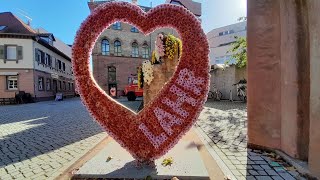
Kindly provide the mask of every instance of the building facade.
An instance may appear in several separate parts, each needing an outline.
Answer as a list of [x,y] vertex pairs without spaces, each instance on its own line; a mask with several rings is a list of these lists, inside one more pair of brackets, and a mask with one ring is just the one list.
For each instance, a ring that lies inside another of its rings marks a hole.
[[[98,85],[110,95],[110,89],[115,87],[117,90],[117,96],[120,96],[124,94],[124,88],[128,85],[132,78],[136,76],[137,72],[137,67],[141,65],[143,61],[151,58],[151,53],[154,49],[156,36],[160,33],[172,34],[178,36],[177,32],[172,29],[165,28],[157,30],[154,32],[146,36],[133,26],[129,24],[120,22],[116,22],[105,30],[100,36],[97,41],[92,52],[93,75]],[[187,0],[182,3],[179,1],[167,1],[167,3],[182,5],[189,9],[190,11],[195,12],[197,17],[201,17],[201,4],[193,2],[192,0]],[[91,1],[87,4],[92,12],[99,4],[106,3],[113,1]],[[150,7],[140,6],[140,8],[147,12],[152,8]],[[132,3],[137,4],[137,0],[133,0]]]
[[57,41],[52,33],[44,33],[39,30],[35,30],[15,16],[9,12],[4,13],[0,13],[0,98],[13,98],[21,91],[28,93],[37,101],[44,100],[53,99],[56,93],[63,93],[64,96],[74,96],[74,78],[72,70],[70,52],[71,52],[71,48],[65,44],[62,46],[59,40],[60,46],[55,46]]
[[241,22],[223,27],[215,29],[206,34],[209,42],[210,50],[210,61],[211,65],[218,64],[223,64],[227,61],[229,61],[229,64],[233,64],[236,62],[235,61],[232,57],[232,53],[228,52],[231,48],[232,47],[232,43],[236,41],[235,36],[240,37],[246,37],[247,28],[247,21]]

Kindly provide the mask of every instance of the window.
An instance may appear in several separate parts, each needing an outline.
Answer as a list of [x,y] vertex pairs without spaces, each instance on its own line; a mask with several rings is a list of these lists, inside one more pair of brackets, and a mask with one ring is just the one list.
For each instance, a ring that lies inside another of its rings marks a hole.
[[103,39],[101,43],[101,49],[102,55],[109,55],[110,53],[110,45],[108,40],[107,39]]
[[117,40],[114,42],[114,50],[115,56],[121,56],[121,50],[122,52],[121,47],[121,42]]
[[220,31],[219,36],[223,36],[223,32],[221,32]]
[[138,33],[139,33],[139,30],[135,27],[133,27],[135,26],[131,27],[131,32]]
[[7,79],[7,89],[10,90],[18,90],[18,77],[16,76],[8,76]]
[[49,54],[45,54],[45,64],[51,66],[51,56]]
[[108,69],[108,83],[111,84],[116,84],[116,67],[112,66],[109,66]]
[[69,81],[68,86],[69,92],[71,89],[71,83]]
[[121,30],[121,23],[119,22],[117,22],[113,24],[113,29],[117,30]]
[[1,25],[0,27],[0,31],[4,30],[7,26],[5,26]]
[[62,70],[65,71],[66,70],[66,66],[64,62],[62,62]]
[[73,83],[71,83],[71,90],[73,90]]
[[17,58],[17,46],[6,46],[6,59],[11,60],[16,60]]
[[133,42],[132,45],[132,52],[131,56],[134,57],[139,57],[138,47],[138,43],[137,42]]
[[62,62],[59,60],[57,60],[58,64],[57,62],[57,67],[60,71],[62,68]]
[[39,91],[43,91],[44,89],[44,84],[43,77],[38,77],[38,89]]
[[66,90],[66,83],[67,82],[63,81],[63,90]]
[[229,33],[230,34],[232,34],[236,32],[234,30],[230,30]]
[[49,91],[51,90],[51,79],[47,78],[46,81],[46,90]]
[[61,81],[58,81],[58,89],[61,90],[62,90]]
[[45,53],[42,51],[40,51],[41,56],[40,61],[40,63],[45,64]]
[[142,56],[143,58],[148,59],[149,57],[149,48],[147,44],[145,43],[142,48]]

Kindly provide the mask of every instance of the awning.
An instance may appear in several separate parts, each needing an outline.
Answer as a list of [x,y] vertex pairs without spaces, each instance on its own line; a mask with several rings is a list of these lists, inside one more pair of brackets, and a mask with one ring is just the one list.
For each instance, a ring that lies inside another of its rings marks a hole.
[[0,76],[14,76],[20,74],[17,72],[0,72]]

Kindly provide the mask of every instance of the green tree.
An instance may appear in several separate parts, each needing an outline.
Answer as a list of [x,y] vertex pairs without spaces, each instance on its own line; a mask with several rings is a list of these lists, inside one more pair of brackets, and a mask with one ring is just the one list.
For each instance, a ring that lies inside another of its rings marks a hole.
[[[239,68],[246,67],[247,63],[247,41],[246,37],[241,37],[235,36],[236,41],[233,44],[232,42],[232,46],[228,52],[229,53],[233,54],[232,57],[232,58],[236,60],[236,64],[235,65]],[[237,21],[247,21],[247,17],[241,17],[237,19],[239,20]],[[231,61],[226,61],[225,65],[226,64],[227,64]]]
[[[236,60],[236,61],[235,65],[239,68],[246,67],[247,61],[247,42],[246,37],[241,37],[235,36],[236,41],[233,43],[231,49],[227,52],[233,54],[232,57],[232,58]],[[228,62],[230,61],[226,61],[226,64],[230,63]]]

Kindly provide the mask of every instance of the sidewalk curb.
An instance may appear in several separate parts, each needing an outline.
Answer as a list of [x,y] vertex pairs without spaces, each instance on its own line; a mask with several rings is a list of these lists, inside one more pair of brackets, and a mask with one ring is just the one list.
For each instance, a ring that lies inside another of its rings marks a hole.
[[196,123],[194,126],[194,128],[196,133],[203,143],[212,157],[216,162],[226,177],[231,178],[231,180],[237,180],[237,179],[233,174],[231,171],[219,156],[209,143],[211,140],[201,129]]

